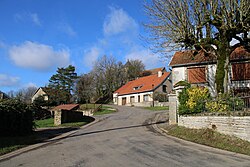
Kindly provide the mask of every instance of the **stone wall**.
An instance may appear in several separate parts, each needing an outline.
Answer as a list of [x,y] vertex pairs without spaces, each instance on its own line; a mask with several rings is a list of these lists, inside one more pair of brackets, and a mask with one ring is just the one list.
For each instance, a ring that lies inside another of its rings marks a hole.
[[62,121],[61,122],[62,115],[62,111],[61,110],[57,110],[55,111],[54,112],[54,125],[59,126],[57,125],[61,125]]
[[[147,101],[149,102],[142,102],[138,103],[134,102],[135,103],[130,103],[126,104],[126,106],[130,106],[143,107],[151,107],[153,104],[153,102],[151,101]],[[162,102],[154,101],[154,107],[155,106],[169,106],[169,102]]]
[[178,120],[178,125],[180,126],[184,126],[184,127],[197,129],[206,128],[214,129],[219,132],[224,134],[233,135],[240,138],[245,140],[250,141],[250,116],[241,117],[231,116],[180,116]]

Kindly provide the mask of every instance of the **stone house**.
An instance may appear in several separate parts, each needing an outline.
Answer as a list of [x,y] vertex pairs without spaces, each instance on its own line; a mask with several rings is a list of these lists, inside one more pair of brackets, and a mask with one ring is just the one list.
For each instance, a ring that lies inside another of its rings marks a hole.
[[156,74],[154,73],[151,75],[138,78],[134,80],[130,81],[121,87],[113,93],[113,100],[114,104],[118,105],[137,106],[148,106],[157,105],[157,101],[156,103],[153,99],[153,97],[156,92],[161,93],[167,95],[172,89],[170,79],[170,72],[166,72],[164,67],[164,69],[157,72]]
[[[172,69],[172,84],[173,88],[179,81],[188,81],[192,85],[204,86],[208,88],[213,96],[215,96],[215,90],[216,90],[215,86],[216,62],[216,57],[213,55],[207,55],[202,51],[198,51],[191,50],[185,51],[176,52],[172,58],[169,65]],[[250,90],[250,52],[246,48],[242,47],[238,47],[232,52],[230,56],[229,71],[229,77],[228,75],[229,83],[228,88],[231,89],[240,91],[241,90]]]
[[8,95],[1,91],[0,92],[0,100],[3,99],[8,99],[9,98]]
[[38,88],[32,97],[32,103],[33,103],[35,99],[41,96],[43,97],[45,101],[48,101],[49,99],[48,94],[46,92],[46,88],[41,87],[39,88]]

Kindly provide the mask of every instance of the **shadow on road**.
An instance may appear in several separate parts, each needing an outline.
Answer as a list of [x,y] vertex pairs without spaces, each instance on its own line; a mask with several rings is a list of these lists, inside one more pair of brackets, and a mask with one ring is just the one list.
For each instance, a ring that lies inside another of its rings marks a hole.
[[159,121],[157,122],[149,123],[139,124],[141,125],[136,125],[121,127],[107,129],[94,131],[78,134],[74,134],[69,136],[64,137],[60,139],[50,140],[50,142],[55,142],[62,139],[74,137],[83,136],[94,134],[102,133],[105,132],[114,131],[128,129],[137,128],[150,126],[160,124],[167,123],[167,121]]
[[50,139],[57,136],[62,134],[65,133],[75,130],[80,129],[78,128],[74,128],[71,127],[67,128],[48,128],[36,130],[34,133],[37,138],[38,141],[42,141],[45,140]]

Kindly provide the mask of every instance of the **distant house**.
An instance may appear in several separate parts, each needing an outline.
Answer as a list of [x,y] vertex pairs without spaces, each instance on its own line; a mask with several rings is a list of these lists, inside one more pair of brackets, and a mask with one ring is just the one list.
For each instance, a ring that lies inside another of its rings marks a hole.
[[170,77],[170,72],[168,72],[160,70],[155,74],[147,76],[141,77],[132,81],[130,81],[126,84],[124,85],[113,93],[113,100],[114,104],[118,105],[141,106],[151,106],[153,103],[153,94],[156,92],[167,94],[171,91],[171,84],[169,79]]
[[41,96],[43,97],[45,101],[48,101],[49,99],[47,91],[46,93],[46,88],[42,87],[41,87],[39,88],[38,88],[32,97],[32,103],[33,103],[35,99]]
[[[207,55],[202,51],[195,51],[191,50],[189,51],[176,52],[173,57],[169,65],[172,67],[172,81],[173,87],[180,81],[188,81],[190,84],[195,85],[208,87],[213,96],[215,93],[215,82],[216,66],[217,68],[216,61],[216,57],[213,55]],[[238,47],[232,52],[230,56],[229,75],[229,84],[227,88],[237,90],[241,89],[245,90],[246,89],[250,89],[250,54],[248,50],[243,47]]]
[[0,92],[0,100],[3,99],[8,99],[9,98],[8,95],[1,91]]

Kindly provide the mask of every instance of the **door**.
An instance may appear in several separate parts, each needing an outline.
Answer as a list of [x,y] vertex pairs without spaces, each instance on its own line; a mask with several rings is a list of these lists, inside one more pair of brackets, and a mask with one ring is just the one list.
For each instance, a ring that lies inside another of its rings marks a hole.
[[123,97],[122,100],[122,105],[125,105],[126,103],[126,97]]

